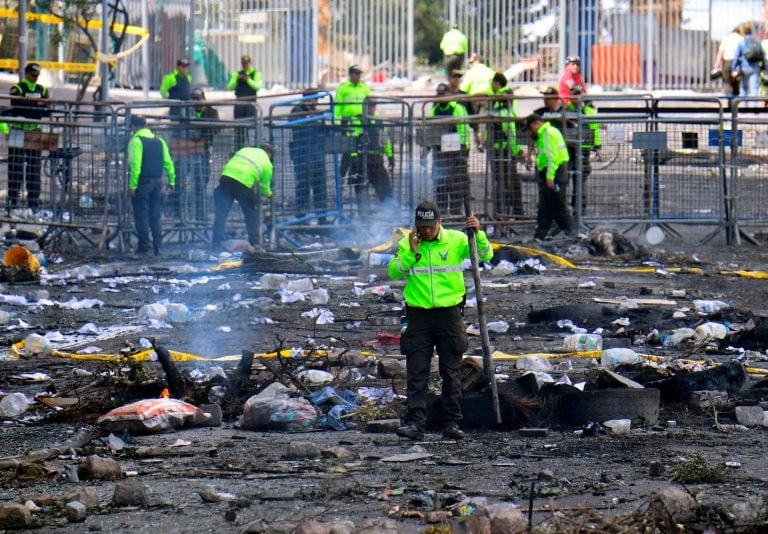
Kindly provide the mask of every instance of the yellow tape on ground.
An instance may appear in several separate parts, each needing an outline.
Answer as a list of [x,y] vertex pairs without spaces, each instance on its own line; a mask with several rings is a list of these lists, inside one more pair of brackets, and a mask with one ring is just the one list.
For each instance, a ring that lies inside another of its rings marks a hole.
[[760,279],[768,279],[768,272],[758,271],[748,271],[740,270],[738,271],[720,271],[720,275],[732,275],[739,276],[747,278]]
[[215,266],[211,267],[210,271],[217,271],[236,268],[242,267],[242,260],[233,261],[221,263]]
[[521,251],[534,256],[542,256],[547,258],[559,265],[566,267],[575,269],[579,267],[564,258],[536,249],[520,246],[511,245],[495,243],[491,243],[492,248],[496,250],[504,248],[509,248]]
[[[121,355],[103,354],[84,354],[68,353],[56,350],[51,350],[50,355],[54,357],[84,361],[146,361],[157,360],[153,357],[154,349],[148,349],[143,351],[126,356]],[[240,361],[241,355],[231,355],[212,358],[208,358],[188,353],[170,350],[171,361],[180,362],[205,361],[214,362]],[[23,356],[22,351],[25,345],[23,340],[12,345],[11,352],[17,359]],[[254,354],[254,358],[278,358],[278,352],[269,352],[271,353]],[[284,349],[280,351],[279,357],[286,358],[292,358],[292,350],[288,349]],[[328,355],[327,351],[316,351],[311,354],[315,357],[325,357]],[[310,354],[304,353],[302,357],[308,357]]]

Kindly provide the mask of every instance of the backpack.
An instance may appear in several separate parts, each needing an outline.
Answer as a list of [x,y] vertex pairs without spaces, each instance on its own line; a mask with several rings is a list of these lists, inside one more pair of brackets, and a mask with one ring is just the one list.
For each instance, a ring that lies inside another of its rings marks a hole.
[[762,49],[760,44],[754,39],[750,37],[746,37],[744,43],[744,55],[747,60],[751,63],[761,60],[762,56]]

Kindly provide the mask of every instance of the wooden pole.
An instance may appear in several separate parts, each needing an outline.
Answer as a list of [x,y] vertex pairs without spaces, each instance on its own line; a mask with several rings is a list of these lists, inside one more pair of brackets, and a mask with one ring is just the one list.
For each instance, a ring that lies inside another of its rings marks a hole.
[[[479,269],[479,261],[475,229],[467,229],[473,277],[474,279],[481,338],[483,367],[487,382],[490,387],[493,407],[496,418],[497,424],[502,424],[498,391],[495,376],[495,371],[491,355],[491,348],[486,319],[481,284]],[[472,215],[471,209],[469,205],[469,200],[465,198],[465,209],[467,216]]]

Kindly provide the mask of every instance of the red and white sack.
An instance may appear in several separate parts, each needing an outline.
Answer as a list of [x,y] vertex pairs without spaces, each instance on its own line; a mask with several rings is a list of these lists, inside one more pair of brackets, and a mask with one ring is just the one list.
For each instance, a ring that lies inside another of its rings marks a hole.
[[193,405],[183,401],[175,399],[158,398],[138,401],[112,410],[98,419],[97,423],[102,425],[108,430],[114,432],[121,432],[127,428],[130,433],[152,433],[167,430],[203,424],[210,419],[210,415],[205,413]]

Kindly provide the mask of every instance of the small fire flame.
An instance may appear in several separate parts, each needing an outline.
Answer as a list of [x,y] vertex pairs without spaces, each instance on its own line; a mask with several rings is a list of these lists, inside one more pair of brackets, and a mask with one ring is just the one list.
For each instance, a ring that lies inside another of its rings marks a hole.
[[160,398],[169,398],[171,397],[170,392],[168,388],[164,388],[160,394]]

